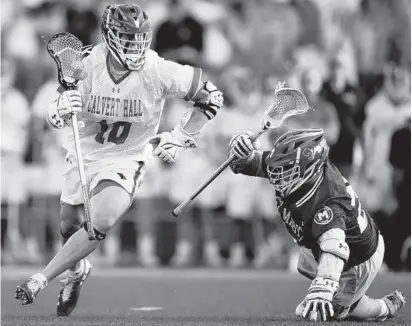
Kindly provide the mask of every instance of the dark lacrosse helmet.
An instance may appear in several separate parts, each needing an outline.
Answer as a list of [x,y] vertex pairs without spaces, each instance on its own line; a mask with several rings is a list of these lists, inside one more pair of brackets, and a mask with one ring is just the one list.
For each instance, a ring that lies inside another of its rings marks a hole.
[[275,144],[274,148],[266,159],[267,171],[271,184],[273,184],[276,190],[279,191],[282,197],[286,197],[316,176],[320,174],[326,160],[328,156],[329,148],[323,135],[323,129],[301,129],[292,131],[286,133],[279,138]]
[[132,4],[122,4],[120,5],[108,5],[105,10],[102,17],[101,31],[103,40],[114,57],[126,68],[130,70],[137,70],[141,68],[144,63],[146,53],[150,46],[152,37],[152,29],[147,15],[139,6]]

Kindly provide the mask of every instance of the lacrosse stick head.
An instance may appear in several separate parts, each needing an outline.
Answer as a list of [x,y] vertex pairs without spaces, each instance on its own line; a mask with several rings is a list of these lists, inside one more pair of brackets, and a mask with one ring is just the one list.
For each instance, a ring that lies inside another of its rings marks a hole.
[[82,42],[75,36],[69,33],[65,32],[63,33],[59,33],[51,37],[47,44],[47,50],[51,57],[55,60],[58,70],[58,80],[62,87],[69,89],[77,86],[77,83],[85,78],[87,74],[82,63],[82,57],[85,51],[84,50]]
[[263,129],[271,129],[279,127],[283,122],[287,118],[295,115],[302,114],[308,111],[309,107],[307,100],[303,93],[297,89],[284,87],[286,83],[281,82],[276,86],[273,102],[265,111],[264,115],[263,124]]

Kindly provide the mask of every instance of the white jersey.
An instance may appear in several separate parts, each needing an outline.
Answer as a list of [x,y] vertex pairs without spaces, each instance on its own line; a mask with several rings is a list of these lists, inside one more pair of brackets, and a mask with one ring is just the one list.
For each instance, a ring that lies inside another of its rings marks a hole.
[[[84,121],[84,127],[79,130],[83,156],[86,162],[107,159],[129,158],[136,161],[146,161],[151,155],[152,148],[147,141],[157,133],[166,96],[191,100],[200,86],[201,70],[199,69],[165,60],[150,49],[147,53],[145,63],[141,70],[129,72],[116,82],[108,70],[108,51],[103,43],[94,47],[90,55],[83,60],[87,76],[79,85],[79,90],[82,94],[83,110],[79,115],[79,121]],[[65,149],[71,154],[75,154],[73,135],[70,132],[64,144]]]

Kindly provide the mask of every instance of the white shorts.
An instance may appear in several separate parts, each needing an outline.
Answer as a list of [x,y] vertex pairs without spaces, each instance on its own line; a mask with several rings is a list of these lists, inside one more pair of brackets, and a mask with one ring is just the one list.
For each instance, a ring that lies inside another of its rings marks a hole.
[[[132,201],[134,197],[135,191],[140,184],[143,177],[145,168],[143,162],[122,159],[114,160],[107,160],[103,159],[99,161],[84,162],[85,172],[89,187],[89,193],[91,194],[101,180],[111,180],[117,183],[129,193]],[[77,162],[72,156],[67,154],[64,168],[62,192],[61,197],[61,201],[70,205],[79,205],[84,203],[83,195]]]
[[[379,270],[382,264],[385,250],[385,247],[383,237],[379,234],[378,246],[375,252],[370,259],[342,273],[339,283],[339,289],[334,298],[333,303],[336,319],[342,319],[346,317],[350,311],[351,306],[359,301],[364,296],[371,285]],[[311,279],[316,277],[317,262],[315,260],[312,251],[306,248],[301,248],[298,263],[298,271],[305,276]]]

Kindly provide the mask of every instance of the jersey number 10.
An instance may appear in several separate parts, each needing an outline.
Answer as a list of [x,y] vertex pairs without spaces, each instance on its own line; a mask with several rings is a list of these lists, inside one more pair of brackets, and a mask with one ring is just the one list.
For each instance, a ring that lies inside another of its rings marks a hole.
[[[119,121],[121,122],[117,122],[113,123],[112,129],[110,131],[107,138],[107,142],[111,142],[117,145],[122,144],[124,143],[129,134],[131,126],[131,123],[127,122]],[[105,140],[105,136],[104,138],[105,133],[109,130],[109,125],[106,120],[103,120],[99,122],[99,123],[101,127],[101,131],[96,135],[95,139],[98,143],[103,144]],[[120,134],[119,131],[120,127],[121,128],[122,128]]]

